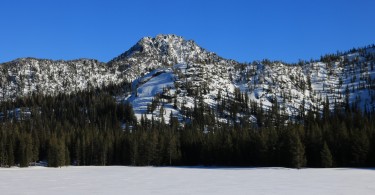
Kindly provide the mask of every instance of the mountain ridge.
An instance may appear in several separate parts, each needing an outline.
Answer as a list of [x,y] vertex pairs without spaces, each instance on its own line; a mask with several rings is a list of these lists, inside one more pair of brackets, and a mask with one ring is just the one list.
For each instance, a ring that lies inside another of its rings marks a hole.
[[[295,116],[303,110],[321,110],[327,98],[332,103],[357,104],[365,110],[374,110],[375,104],[375,95],[373,91],[375,76],[374,66],[375,56],[375,46],[370,46],[336,54],[328,54],[322,57],[320,61],[302,62],[292,65],[277,61],[266,60],[249,63],[240,63],[236,61],[223,58],[214,53],[200,47],[193,41],[175,35],[158,35],[154,37],[145,37],[139,40],[133,47],[106,63],[93,59],[84,58],[73,60],[54,60],[31,58],[19,58],[12,61],[0,64],[0,102],[36,93],[51,95],[62,93],[73,93],[77,91],[103,87],[112,84],[118,85],[124,82],[131,83],[133,87],[132,91],[115,98],[131,102],[139,119],[146,114],[147,118],[160,117],[160,109],[173,115],[178,115],[181,121],[184,117],[183,107],[193,109],[196,98],[202,96],[204,103],[208,105],[213,109],[224,109],[219,119],[225,122],[230,109],[222,105],[219,95],[236,101],[242,99],[238,96],[247,96],[247,107],[252,101],[262,105],[265,109],[269,109],[276,105],[281,108],[286,115]],[[155,104],[155,96],[160,96],[163,101],[159,102],[150,110],[149,105]],[[241,113],[231,118],[238,118],[245,117]],[[252,120],[257,120],[252,116],[245,116]],[[163,117],[168,118],[165,113]]]

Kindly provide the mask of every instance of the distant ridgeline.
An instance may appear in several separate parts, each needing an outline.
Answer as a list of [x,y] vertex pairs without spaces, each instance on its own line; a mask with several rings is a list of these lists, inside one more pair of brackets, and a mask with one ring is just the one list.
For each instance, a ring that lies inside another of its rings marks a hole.
[[344,52],[322,56],[320,60],[290,64],[267,60],[241,63],[223,58],[200,47],[194,42],[175,35],[159,35],[154,38],[147,37],[142,39],[129,50],[107,63],[89,59],[62,61],[28,58],[17,59],[0,65],[0,166],[27,166],[42,161],[53,167],[66,165],[199,165],[250,166],[324,167],[343,166],[375,166],[375,124],[374,120],[375,80],[375,45]]

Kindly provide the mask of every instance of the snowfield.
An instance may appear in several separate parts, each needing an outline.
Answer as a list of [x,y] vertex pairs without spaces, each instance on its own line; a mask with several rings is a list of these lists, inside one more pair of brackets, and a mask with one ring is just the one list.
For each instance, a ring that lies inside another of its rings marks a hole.
[[332,169],[303,169],[273,168],[222,168],[200,167],[135,167],[117,166],[93,167],[74,167],[52,168],[39,167],[27,168],[0,168],[0,190],[1,194],[96,194],[315,194],[375,194],[375,169],[367,169],[338,168]]

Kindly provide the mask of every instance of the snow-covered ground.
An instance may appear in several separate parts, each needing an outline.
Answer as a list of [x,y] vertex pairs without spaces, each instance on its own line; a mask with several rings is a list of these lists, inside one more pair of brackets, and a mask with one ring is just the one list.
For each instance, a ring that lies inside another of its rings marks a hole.
[[0,193],[5,194],[83,194],[315,194],[375,194],[375,169],[354,169],[348,168],[326,169],[305,169],[269,168],[224,168],[190,167],[131,167],[121,166],[99,167],[87,167],[49,168],[40,167],[0,169]]

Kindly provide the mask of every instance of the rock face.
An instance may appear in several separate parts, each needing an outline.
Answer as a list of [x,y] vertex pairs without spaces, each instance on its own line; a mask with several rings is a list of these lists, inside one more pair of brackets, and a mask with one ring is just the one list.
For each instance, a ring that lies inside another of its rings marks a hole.
[[[127,51],[107,63],[100,62],[92,59],[83,59],[68,61],[55,61],[43,59],[23,58],[0,64],[0,101],[37,93],[52,95],[59,93],[69,93],[94,87],[99,87],[111,84],[119,84],[125,81],[133,83],[132,95],[123,98],[131,102],[138,116],[148,113],[148,117],[160,115],[160,108],[164,111],[165,115],[181,115],[181,107],[194,107],[194,99],[199,96],[209,105],[213,108],[219,103],[221,97],[237,99],[239,94],[246,95],[249,101],[261,103],[266,109],[276,105],[288,115],[297,115],[301,110],[310,109],[321,109],[327,100],[331,103],[354,104],[366,110],[374,110],[375,100],[375,46],[367,47],[333,55],[326,55],[319,61],[306,62],[297,64],[287,64],[280,62],[271,62],[267,60],[245,64],[223,58],[198,46],[195,42],[175,35],[159,35],[153,38],[149,37],[143,38]],[[164,100],[150,112],[149,106],[155,101],[155,95]]]
[[[181,63],[212,63],[216,62],[228,63],[229,61],[222,58],[211,52],[209,52],[198,46],[193,40],[184,40],[183,37],[174,35],[159,35],[154,38],[148,37],[143,38],[139,41],[129,50],[110,61],[108,64],[120,67],[121,70],[127,70],[126,75],[132,80],[147,72],[156,68],[169,67]],[[233,60],[231,63],[235,63]]]

